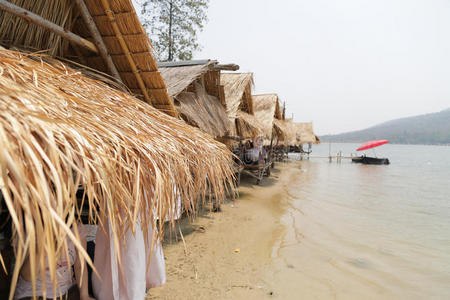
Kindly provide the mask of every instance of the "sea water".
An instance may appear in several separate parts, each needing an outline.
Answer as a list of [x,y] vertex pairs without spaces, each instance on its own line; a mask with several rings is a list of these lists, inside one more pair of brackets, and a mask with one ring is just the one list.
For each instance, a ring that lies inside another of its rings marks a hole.
[[[269,278],[275,288],[274,296],[283,299],[450,299],[450,146],[393,145],[389,144],[376,149],[376,156],[390,158],[391,165],[365,165],[352,163],[346,158],[339,163],[322,158],[312,158],[294,162],[294,167],[300,169],[296,179],[286,188],[286,207],[280,221],[285,229],[273,249],[272,259],[274,267]],[[356,151],[357,144],[331,144],[331,152],[334,156],[340,150],[345,156]],[[313,147],[312,156],[327,156],[330,150],[328,142]],[[370,149],[367,154],[374,155]]]

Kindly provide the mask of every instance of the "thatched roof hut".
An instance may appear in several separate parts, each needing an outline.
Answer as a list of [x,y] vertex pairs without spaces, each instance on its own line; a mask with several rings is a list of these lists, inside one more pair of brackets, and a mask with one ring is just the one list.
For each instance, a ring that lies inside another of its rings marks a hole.
[[276,94],[263,94],[259,95],[253,95],[254,107],[254,112],[256,117],[260,122],[263,126],[264,131],[263,132],[265,137],[269,139],[272,137],[272,133],[274,128],[274,119],[282,120],[281,108],[280,110],[278,95]]
[[284,144],[289,146],[293,146],[297,145],[296,127],[294,122],[292,118],[287,118],[283,120],[284,129],[286,133],[286,139],[284,140]]
[[278,141],[285,145],[286,146],[296,145],[296,129],[292,120],[293,119],[286,119],[282,120],[274,119],[274,127],[278,137]]
[[[60,62],[46,57],[38,57],[7,50],[0,50],[0,146],[0,189],[12,220],[13,234],[16,262],[11,289],[14,290],[19,270],[25,257],[29,256],[31,262],[44,274],[47,262],[50,270],[55,269],[56,260],[52,259],[66,252],[67,246],[66,237],[72,239],[80,256],[90,261],[70,229],[76,222],[81,205],[75,197],[79,185],[85,188],[84,204],[88,206],[91,220],[108,216],[116,246],[123,232],[130,228],[134,229],[139,219],[144,232],[150,223],[162,233],[162,222],[156,222],[170,217],[180,195],[187,210],[191,208],[210,191],[220,199],[224,196],[225,185],[232,180],[232,158],[225,146],[207,135],[177,119],[171,118],[127,93],[112,88],[99,81],[90,78]],[[34,277],[38,270],[32,270]]]
[[253,115],[240,111],[237,112],[237,117],[235,121],[236,129],[236,133],[240,139],[252,139],[258,136],[264,136],[264,126],[258,118],[254,115]]
[[183,119],[188,123],[215,137],[222,137],[228,134],[232,127],[225,108],[225,99],[223,87],[220,83],[220,71],[222,68],[215,60],[200,60],[196,61],[177,62],[173,63],[169,62],[159,64],[161,73],[167,85],[170,96],[173,98],[176,108]]
[[77,64],[105,77],[104,80],[109,80],[160,110],[177,117],[177,113],[169,96],[163,79],[158,71],[158,67],[152,52],[152,47],[146,33],[138,19],[131,0],[57,0],[35,1],[12,0],[8,1],[0,0],[0,44],[9,48],[27,49],[32,52],[40,51]]
[[236,135],[244,139],[253,138],[256,136],[261,135],[263,131],[263,127],[254,115],[254,106],[252,93],[252,88],[254,84],[253,79],[253,73],[222,73],[220,79],[220,84],[224,86],[225,103],[228,117],[233,125],[231,132],[232,135]]
[[226,108],[229,118],[233,120],[237,118],[237,112],[242,111],[252,115],[254,114],[253,105],[253,99],[251,94],[254,83],[253,77],[253,73],[221,73],[220,80],[220,84],[224,86],[225,102]]
[[302,123],[294,123],[296,128],[296,136],[297,142],[298,144],[309,143],[317,144],[320,143],[320,140],[314,133],[312,122],[306,122]]

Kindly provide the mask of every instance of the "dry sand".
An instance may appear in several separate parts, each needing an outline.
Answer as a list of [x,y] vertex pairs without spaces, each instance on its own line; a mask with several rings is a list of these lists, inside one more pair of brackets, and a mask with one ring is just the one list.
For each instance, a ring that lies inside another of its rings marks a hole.
[[150,290],[150,296],[146,299],[257,299],[272,298],[275,290],[268,278],[273,278],[271,257],[273,248],[284,229],[280,222],[280,217],[285,208],[287,196],[286,187],[299,177],[300,170],[296,162],[278,163],[269,178],[265,178],[260,186],[254,185],[254,178],[243,178],[239,192],[239,199],[222,205],[222,212],[214,213],[206,213],[190,223],[185,220],[180,221],[185,243],[180,239],[171,243],[166,242],[164,249],[166,260],[167,283],[162,287]]

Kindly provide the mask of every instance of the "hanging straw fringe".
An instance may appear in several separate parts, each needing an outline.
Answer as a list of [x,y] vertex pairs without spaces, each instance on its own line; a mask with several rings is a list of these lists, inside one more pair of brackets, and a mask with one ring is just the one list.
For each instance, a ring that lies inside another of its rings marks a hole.
[[[129,229],[134,230],[139,219],[144,232],[150,225],[158,230],[159,237],[163,234],[163,222],[156,221],[171,219],[177,206],[176,199],[180,195],[186,209],[196,209],[198,201],[203,201],[208,193],[214,195],[219,201],[223,199],[229,182],[232,182],[232,157],[226,147],[200,131],[162,113],[127,94],[109,87],[103,83],[89,78],[57,61],[45,58],[26,56],[18,52],[0,50],[0,158],[0,188],[13,223],[13,243],[16,261],[11,288],[13,294],[17,282],[19,271],[25,259],[29,259],[33,281],[49,267],[53,287],[57,281],[55,271],[58,258],[67,254],[67,238],[73,242],[81,259],[93,264],[70,229],[77,224],[82,203],[89,207],[89,221],[101,220],[105,216],[109,219],[116,249],[125,231]],[[81,203],[77,203],[76,194],[79,184],[85,188],[85,196]],[[100,228],[108,225],[99,223]]]

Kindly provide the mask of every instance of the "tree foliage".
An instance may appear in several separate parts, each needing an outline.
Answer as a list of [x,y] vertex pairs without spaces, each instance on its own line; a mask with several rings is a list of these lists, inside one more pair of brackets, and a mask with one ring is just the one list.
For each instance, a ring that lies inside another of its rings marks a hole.
[[197,33],[202,30],[207,18],[206,12],[208,7],[209,0],[144,0],[142,4],[142,10],[143,24],[149,34],[159,59],[164,61],[183,60],[192,60],[193,52],[201,47],[197,41]]

